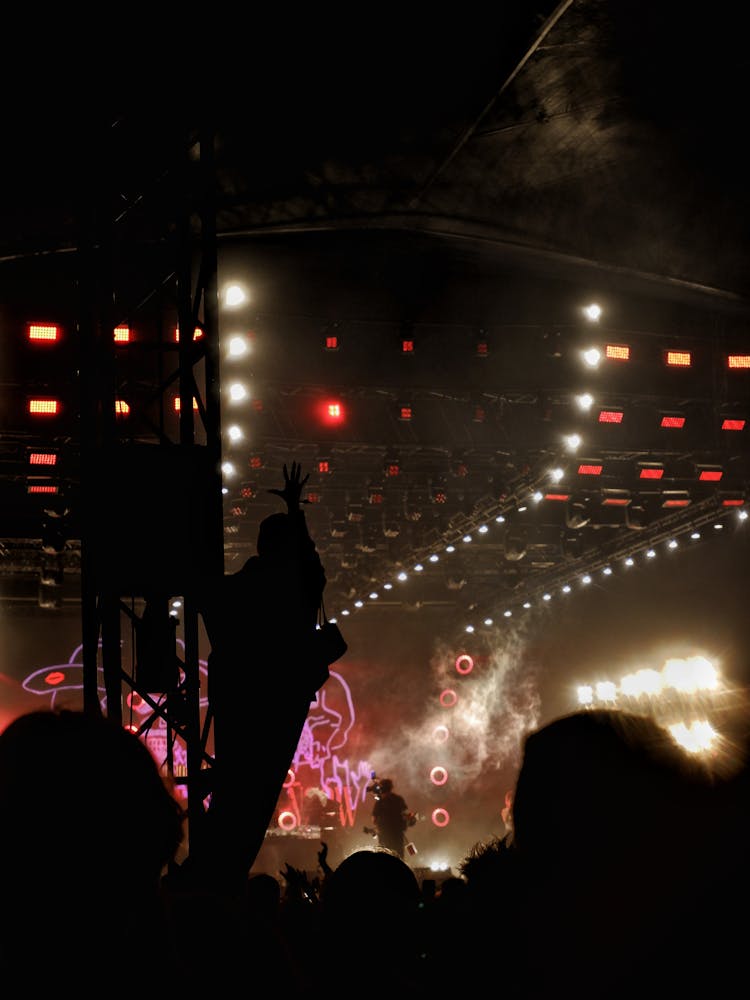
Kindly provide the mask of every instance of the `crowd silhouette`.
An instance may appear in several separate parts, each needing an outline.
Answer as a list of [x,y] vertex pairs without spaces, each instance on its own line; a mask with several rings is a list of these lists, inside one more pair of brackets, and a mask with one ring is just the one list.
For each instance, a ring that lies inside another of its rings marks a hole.
[[463,990],[475,982],[496,984],[498,995],[526,1000],[551,997],[722,996],[744,975],[744,902],[747,883],[747,770],[723,777],[673,744],[668,733],[649,718],[617,711],[583,710],[555,720],[526,735],[514,796],[513,833],[468,845],[457,872],[441,881],[419,879],[409,863],[387,848],[359,849],[331,868],[322,842],[315,874],[287,865],[277,873],[250,872],[241,898],[220,883],[171,881],[169,871],[184,837],[184,814],[150,752],[137,736],[97,715],[46,709],[18,717],[0,735],[0,829],[3,896],[0,968],[7,982],[74,983],[83,991],[97,989],[137,953],[153,984],[230,991],[240,975],[296,994],[320,989],[323,972],[365,997],[381,996],[386,982],[391,996],[414,998]]
[[[744,979],[748,822],[748,768],[743,752],[740,767],[729,774],[678,747],[667,730],[647,716],[617,710],[583,709],[555,719],[526,734],[505,835],[468,845],[457,872],[442,880],[419,880],[398,846],[357,850],[332,868],[323,841],[314,874],[287,864],[278,873],[252,872],[310,703],[326,676],[305,670],[305,636],[313,626],[326,578],[299,507],[305,479],[294,463],[281,491],[288,513],[263,524],[257,558],[214,592],[222,600],[204,604],[212,650],[209,671],[217,734],[212,833],[197,866],[175,864],[187,820],[171,785],[142,739],[98,713],[49,709],[20,715],[0,733],[0,969],[7,984],[74,985],[84,994],[131,992],[132,982],[121,974],[138,955],[139,978],[154,986],[234,995],[240,981],[251,995],[274,981],[282,995],[320,995],[330,987],[364,997],[419,998],[481,988],[511,1000],[539,1000],[560,996],[617,1000],[635,996],[722,997]],[[283,631],[288,642],[272,667],[263,659]],[[269,600],[295,612],[297,624],[270,609]],[[246,649],[248,617],[258,632]]]

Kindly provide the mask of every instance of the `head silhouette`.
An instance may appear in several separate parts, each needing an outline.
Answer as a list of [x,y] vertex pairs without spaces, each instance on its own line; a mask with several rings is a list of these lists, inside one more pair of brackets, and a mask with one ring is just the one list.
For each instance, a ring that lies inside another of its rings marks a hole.
[[273,557],[283,551],[289,542],[289,524],[288,515],[282,511],[268,516],[260,523],[256,546],[259,557]]

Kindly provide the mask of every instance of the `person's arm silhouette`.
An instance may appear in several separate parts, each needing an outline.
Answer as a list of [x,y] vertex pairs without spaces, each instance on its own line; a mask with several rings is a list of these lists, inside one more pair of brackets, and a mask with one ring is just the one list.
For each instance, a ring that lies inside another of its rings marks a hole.
[[278,496],[285,500],[289,515],[299,511],[301,503],[306,505],[310,500],[300,498],[302,491],[309,478],[309,473],[301,479],[301,467],[299,463],[293,462],[290,474],[285,463],[283,469],[285,484],[283,489],[269,489],[268,492]]

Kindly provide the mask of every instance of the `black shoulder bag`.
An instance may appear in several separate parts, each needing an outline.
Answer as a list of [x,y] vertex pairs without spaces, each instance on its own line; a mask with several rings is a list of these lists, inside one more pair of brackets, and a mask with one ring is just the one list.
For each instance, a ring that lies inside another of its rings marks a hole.
[[343,656],[349,647],[337,624],[328,620],[326,615],[322,596],[319,608],[317,626],[311,634],[310,663],[312,670],[313,692],[311,696],[311,701],[315,700],[318,691],[329,678],[329,666]]

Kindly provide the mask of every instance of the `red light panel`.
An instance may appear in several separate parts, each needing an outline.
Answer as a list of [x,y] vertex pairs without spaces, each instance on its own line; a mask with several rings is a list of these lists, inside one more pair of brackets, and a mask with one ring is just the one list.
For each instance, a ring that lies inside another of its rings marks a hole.
[[400,475],[400,465],[395,462],[386,464],[385,471],[386,476],[393,478]]
[[433,502],[439,504],[443,504],[447,502],[447,494],[444,490],[438,489],[433,492]]
[[322,474],[330,473],[330,464],[328,460],[318,460],[317,471]]
[[660,425],[663,428],[683,428],[687,419],[683,416],[671,415],[666,415],[661,418]]
[[369,503],[373,505],[378,505],[383,503],[384,497],[382,492],[378,491],[371,491],[369,494]]
[[[181,409],[181,396],[176,396],[174,400],[174,410],[179,413]],[[193,396],[193,406],[192,404],[193,411],[198,411],[198,406],[197,399]]]
[[35,398],[28,401],[28,410],[29,414],[37,416],[53,416],[58,414],[61,408],[58,400],[50,398]]
[[306,495],[306,499],[312,504],[316,504],[320,503],[321,497],[320,493],[314,492],[310,492]]
[[613,423],[618,424],[622,422],[624,413],[623,411],[601,410],[599,414],[598,421],[601,423]]
[[699,472],[699,481],[716,482],[721,481],[723,474],[723,470],[710,470],[704,469]]
[[29,463],[32,465],[36,465],[53,466],[57,464],[57,453],[51,453],[33,452],[29,454]]
[[27,329],[27,336],[29,341],[35,343],[56,343],[60,338],[60,329],[58,325],[54,324],[41,324],[29,323]]
[[114,329],[114,341],[118,344],[126,344],[130,342],[131,338],[131,333],[130,328],[126,325],[120,325]]
[[401,343],[402,353],[407,354],[414,353],[415,347],[414,341],[411,339],[404,339]]
[[334,335],[330,335],[325,337],[325,346],[326,350],[332,351],[337,350],[339,346],[338,341],[338,337]]
[[567,501],[570,497],[570,493],[548,493],[544,495],[544,500],[555,501]]
[[690,498],[671,498],[664,501],[662,505],[663,508],[670,508],[685,507],[690,504]]
[[602,506],[626,506],[630,504],[631,500],[629,497],[606,497],[602,502]]
[[627,345],[623,345],[607,344],[605,347],[605,357],[608,359],[620,361],[630,361],[630,347]]
[[601,464],[580,464],[577,471],[579,475],[585,475],[598,476],[601,474],[603,467]]
[[317,412],[321,423],[329,427],[336,427],[344,423],[346,415],[344,404],[338,399],[330,398],[317,404]]
[[[199,340],[203,338],[203,331],[200,327],[196,327],[193,334],[193,341]],[[180,334],[179,327],[176,327],[174,333],[174,338],[176,342],[180,342]]]
[[253,487],[249,486],[246,486],[241,489],[241,496],[246,499],[252,499],[255,495],[255,491]]
[[744,506],[744,498],[726,498],[722,500],[722,506]]
[[665,355],[666,365],[673,367],[690,367],[692,362],[692,356],[690,351],[676,351],[668,350]]
[[58,486],[51,484],[29,484],[27,487],[27,494],[58,494]]
[[122,400],[115,400],[115,411],[118,416],[126,416],[130,414],[130,406],[126,401]]
[[664,472],[664,467],[641,467],[639,475],[640,479],[660,480],[663,476]]
[[729,355],[727,358],[727,365],[729,369],[746,369],[750,368],[750,355]]
[[263,461],[261,456],[257,455],[252,455],[249,460],[249,467],[253,469],[259,469],[263,467]]
[[411,405],[401,405],[399,412],[399,416],[400,420],[405,421],[411,421],[413,413]]
[[479,341],[476,346],[476,355],[480,357],[487,357],[489,354],[489,344],[485,341]]
[[744,429],[746,421],[744,419],[730,418],[724,418],[721,425],[721,430],[732,431],[741,431]]

